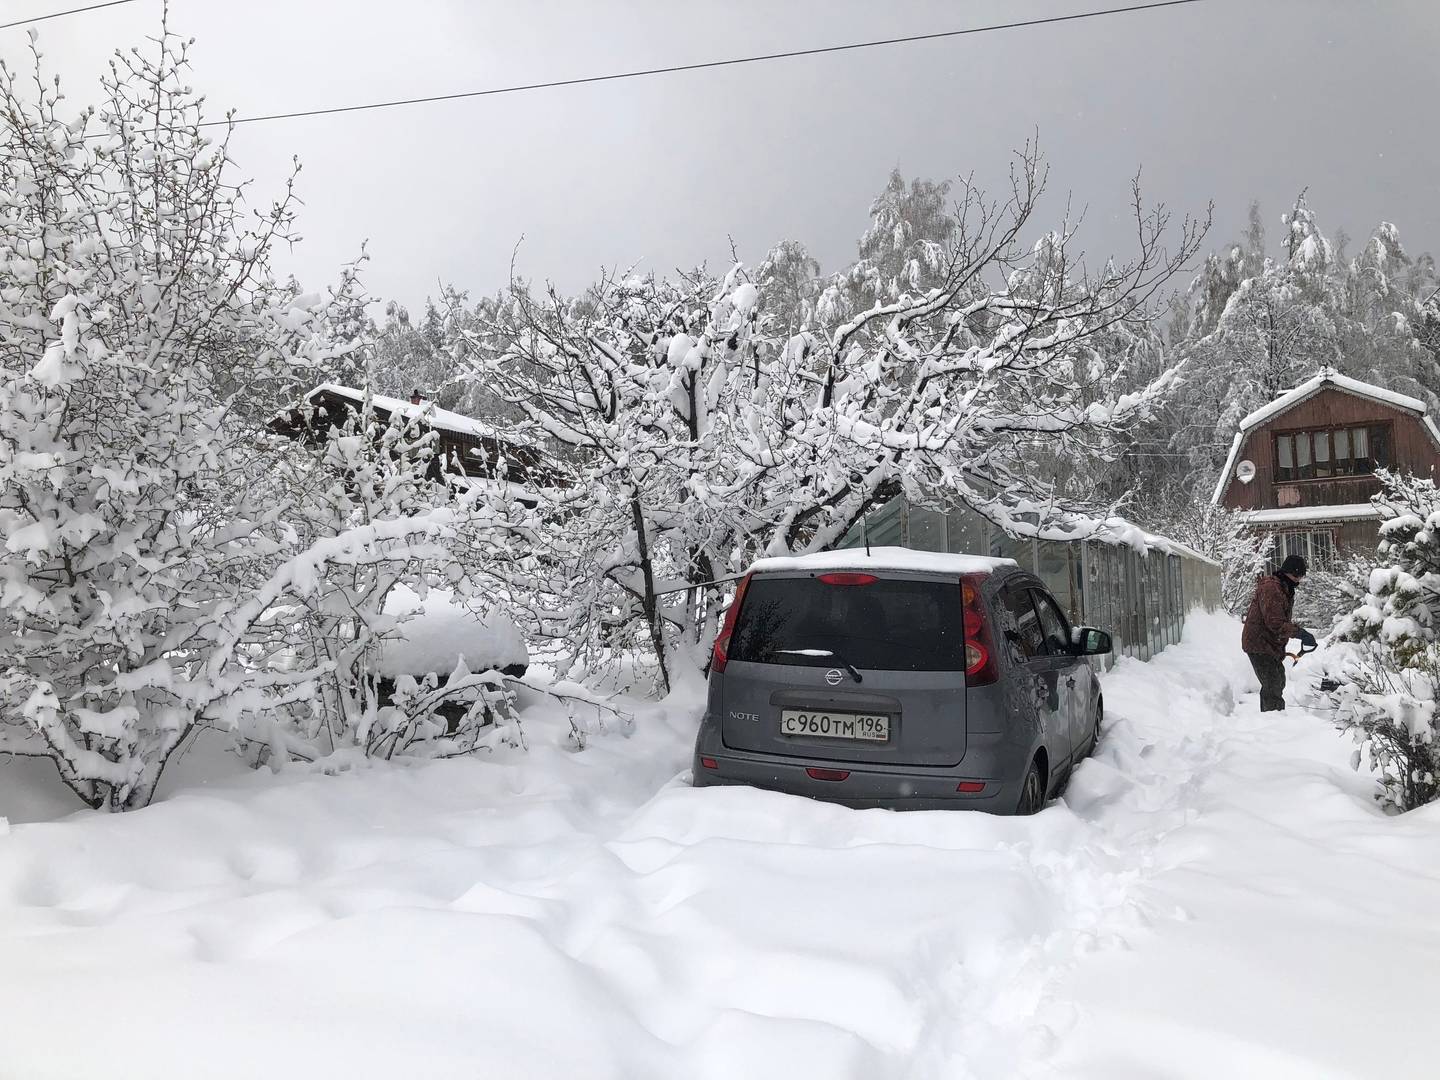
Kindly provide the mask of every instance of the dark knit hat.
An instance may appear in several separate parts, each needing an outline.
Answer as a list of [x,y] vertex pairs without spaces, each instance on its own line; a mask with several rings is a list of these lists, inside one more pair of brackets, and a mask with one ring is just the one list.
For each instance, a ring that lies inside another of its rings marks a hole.
[[1307,562],[1302,556],[1291,554],[1285,558],[1279,569],[1281,573],[1296,577],[1304,577],[1307,572]]

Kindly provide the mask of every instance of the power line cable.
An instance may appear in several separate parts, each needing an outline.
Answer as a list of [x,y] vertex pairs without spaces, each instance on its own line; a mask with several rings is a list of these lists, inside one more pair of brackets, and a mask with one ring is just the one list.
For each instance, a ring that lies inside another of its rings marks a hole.
[[47,14],[3,24],[0,24],[0,30],[8,29],[62,17],[131,3],[136,0],[107,0],[107,2],[93,4],[88,6]]
[[202,127],[223,126],[346,113],[600,83],[635,78],[726,67],[965,36],[989,32],[1055,24],[1199,3],[1203,0],[1159,0],[1150,3],[930,33],[694,63],[600,75],[353,105],[313,109],[203,122]]

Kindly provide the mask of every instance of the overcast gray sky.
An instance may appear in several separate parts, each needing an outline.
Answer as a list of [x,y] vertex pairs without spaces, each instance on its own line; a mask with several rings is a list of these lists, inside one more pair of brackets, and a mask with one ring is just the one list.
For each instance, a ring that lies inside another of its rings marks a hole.
[[[634,263],[659,269],[727,259],[729,236],[752,264],[779,238],[803,240],[829,272],[851,260],[869,203],[892,169],[933,179],[972,172],[987,187],[1003,183],[1010,152],[1036,130],[1053,169],[1045,225],[1059,218],[1066,197],[1090,208],[1082,238],[1091,257],[1128,252],[1127,181],[1142,166],[1146,194],[1184,212],[1217,206],[1210,247],[1239,235],[1250,199],[1259,198],[1273,239],[1285,207],[1304,186],[1324,229],[1364,237],[1381,219],[1396,222],[1410,253],[1440,250],[1440,64],[1440,0],[1207,0],[1186,7],[717,70],[244,127],[234,137],[236,155],[261,192],[278,190],[291,155],[302,158],[303,236],[292,267],[313,288],[369,240],[371,292],[416,306],[444,280],[479,294],[502,286],[518,239],[521,272],[577,289],[603,266]],[[197,39],[194,79],[218,116],[229,106],[246,115],[440,93],[919,33],[1115,6],[1118,0],[525,0],[344,0],[172,0],[171,27]],[[112,49],[136,43],[158,26],[161,0],[139,2],[41,23],[41,44],[76,100],[89,99],[96,74]],[[77,6],[87,0],[0,0],[0,22]],[[25,32],[7,30],[0,54],[15,59]]]

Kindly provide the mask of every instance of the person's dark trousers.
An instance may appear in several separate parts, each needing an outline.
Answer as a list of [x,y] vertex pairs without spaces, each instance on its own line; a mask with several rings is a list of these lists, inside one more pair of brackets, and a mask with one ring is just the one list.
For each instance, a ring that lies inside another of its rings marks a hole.
[[1247,653],[1255,673],[1260,682],[1261,712],[1285,710],[1283,694],[1286,682],[1284,662],[1281,658],[1253,653]]

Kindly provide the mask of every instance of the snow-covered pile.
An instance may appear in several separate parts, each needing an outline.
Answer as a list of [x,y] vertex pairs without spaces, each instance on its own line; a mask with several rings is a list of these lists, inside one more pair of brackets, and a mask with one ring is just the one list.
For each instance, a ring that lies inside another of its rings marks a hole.
[[480,611],[448,590],[429,588],[423,598],[407,586],[397,584],[385,598],[384,615],[404,619],[395,636],[384,641],[374,670],[383,676],[438,674],[448,676],[462,659],[470,672],[526,666],[529,660],[526,642],[512,618],[499,610]]
[[1381,816],[1324,716],[1259,714],[1231,619],[1192,617],[1185,642],[1146,664],[1124,659],[1103,679],[1111,721],[1096,757],[1081,768],[1064,800],[1029,820],[976,814],[857,811],[754,790],[690,788],[683,777],[700,702],[698,686],[639,709],[634,736],[596,736],[583,754],[565,750],[569,724],[549,705],[533,702],[524,715],[531,753],[363,767],[340,775],[252,775],[182,791],[141,812],[15,826],[0,838],[0,1075],[22,1077],[342,1077],[713,1078],[1308,1077],[1433,1076],[1432,1014],[1440,956],[1440,816],[1427,809],[1397,819]]

